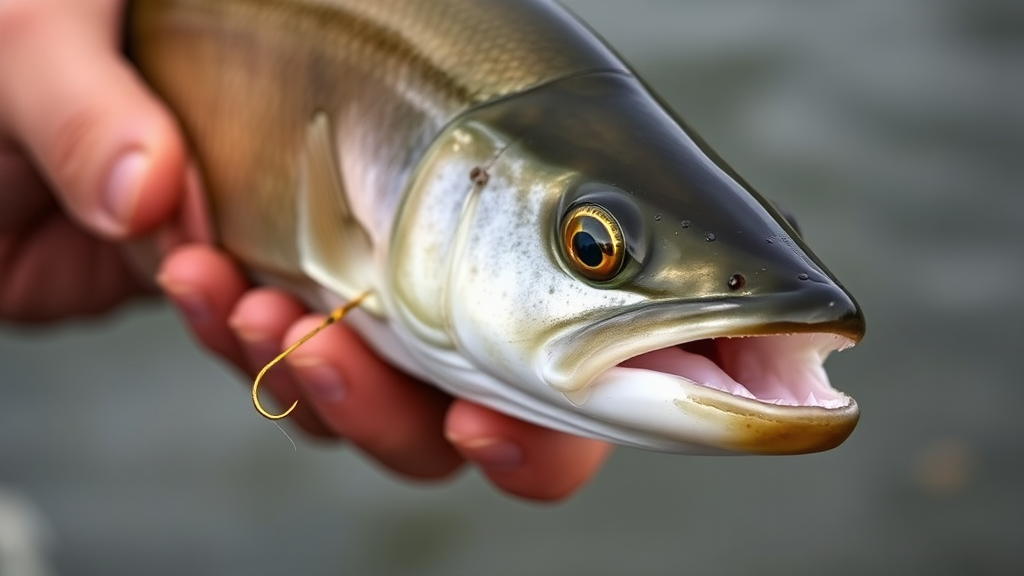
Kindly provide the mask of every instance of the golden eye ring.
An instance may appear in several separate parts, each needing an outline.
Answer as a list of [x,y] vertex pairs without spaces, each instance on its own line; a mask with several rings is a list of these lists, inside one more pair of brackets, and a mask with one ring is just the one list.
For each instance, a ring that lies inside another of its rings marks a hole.
[[589,279],[601,282],[613,279],[621,270],[625,261],[625,248],[621,228],[615,218],[604,208],[595,204],[584,204],[571,209],[563,219],[561,230],[562,245],[570,265],[579,273]]

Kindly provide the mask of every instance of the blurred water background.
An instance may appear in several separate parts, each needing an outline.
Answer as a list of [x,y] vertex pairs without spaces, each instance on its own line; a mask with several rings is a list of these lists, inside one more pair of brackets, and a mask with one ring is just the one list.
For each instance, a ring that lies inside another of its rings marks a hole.
[[30,331],[3,326],[0,343],[0,510],[21,509],[46,549],[53,573],[62,575],[177,574],[537,575],[700,574],[1024,574],[1024,337],[1024,3],[1014,0],[895,0],[858,2],[781,0],[571,0],[566,3],[606,37],[677,110],[750,182],[796,214],[812,247],[864,305],[870,327],[864,344],[829,361],[834,384],[857,397],[864,413],[860,426],[844,445],[828,454],[775,458],[682,457],[620,449],[593,483],[564,505],[538,506],[500,496],[473,472],[439,486],[415,486],[394,479],[350,451],[301,443],[296,454],[278,430],[253,414],[243,384],[196,349],[164,305],[135,305],[105,320]]

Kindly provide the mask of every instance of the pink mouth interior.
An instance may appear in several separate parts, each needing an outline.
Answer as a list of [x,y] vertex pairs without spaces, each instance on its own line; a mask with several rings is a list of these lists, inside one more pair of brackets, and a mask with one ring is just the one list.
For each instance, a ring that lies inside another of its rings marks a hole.
[[703,386],[741,397],[776,405],[839,408],[849,405],[849,398],[832,388],[822,365],[827,354],[849,344],[844,338],[830,334],[798,334],[759,337],[706,339],[648,352],[622,362],[620,367],[650,370],[673,374]]

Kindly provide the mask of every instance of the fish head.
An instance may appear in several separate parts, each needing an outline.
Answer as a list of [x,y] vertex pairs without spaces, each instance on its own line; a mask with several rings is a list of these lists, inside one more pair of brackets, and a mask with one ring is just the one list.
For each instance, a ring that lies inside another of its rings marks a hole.
[[829,353],[852,346],[861,339],[866,325],[857,303],[809,249],[791,224],[768,202],[751,189],[631,76],[617,73],[597,73],[568,78],[474,110],[460,124],[488,142],[493,155],[480,169],[478,187],[466,202],[453,244],[445,293],[445,322],[459,349],[479,369],[516,390],[494,396],[526,409],[510,411],[560,428],[646,448],[678,452],[805,453],[833,448],[851,434],[860,414],[855,400],[831,386],[822,365]]

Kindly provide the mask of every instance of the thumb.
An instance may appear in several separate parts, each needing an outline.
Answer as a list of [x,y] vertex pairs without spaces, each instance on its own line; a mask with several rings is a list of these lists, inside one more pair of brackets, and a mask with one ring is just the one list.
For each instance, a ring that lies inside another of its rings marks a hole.
[[150,230],[172,215],[180,200],[185,159],[184,146],[173,119],[117,51],[122,5],[119,0],[12,0],[0,6],[0,127],[26,150],[65,208],[86,228],[112,239],[133,236]]

